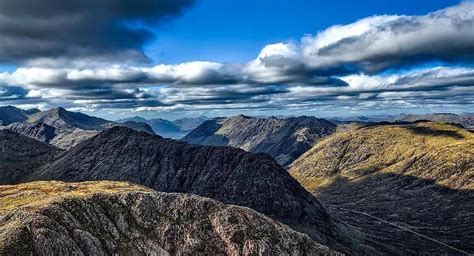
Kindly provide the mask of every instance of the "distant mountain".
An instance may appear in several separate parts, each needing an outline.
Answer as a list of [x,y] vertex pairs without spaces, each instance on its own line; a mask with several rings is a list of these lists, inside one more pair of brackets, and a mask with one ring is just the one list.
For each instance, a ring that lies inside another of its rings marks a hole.
[[25,110],[21,109],[11,106],[2,106],[4,107],[0,107],[0,125],[4,125],[4,126],[17,122],[22,122],[27,120],[30,115],[35,113],[40,110],[35,109]]
[[286,226],[247,208],[222,204],[213,200],[192,195],[159,193],[143,187],[126,183],[101,181],[78,183],[46,182],[27,183],[15,186],[0,187],[0,239],[0,255],[29,255],[34,252],[41,255],[163,255],[340,255],[326,247],[316,243],[307,236],[292,230]]
[[163,119],[152,119],[148,120],[141,117],[136,116],[129,118],[123,119],[116,121],[119,123],[123,123],[131,121],[143,123],[147,124],[153,129],[154,133],[164,137],[171,138],[176,138],[181,136],[181,131],[179,127],[175,125],[170,121]]
[[327,205],[330,212],[343,219],[346,223],[374,236],[378,236],[387,246],[395,248],[409,255],[423,253],[437,255],[445,254],[453,255],[474,253],[474,133],[455,125],[427,122],[399,124],[372,124],[334,134],[318,144],[294,162],[289,171],[298,181]]
[[449,113],[439,113],[435,114],[413,115],[402,115],[394,119],[397,121],[409,121],[413,122],[414,121],[425,120],[438,122],[451,123],[459,124],[468,129],[474,129],[474,114],[460,114],[460,115]]
[[194,129],[200,125],[204,122],[210,119],[204,116],[199,116],[201,117],[189,117],[178,119],[173,121],[173,124],[177,126],[181,131],[182,133],[186,133],[186,134],[190,132]]
[[60,148],[67,149],[72,147],[83,141],[96,135],[101,131],[117,125],[128,127],[135,130],[154,134],[153,130],[146,124],[139,122],[133,122],[131,121],[120,124],[103,119],[76,112],[72,112],[68,111],[63,108],[57,108],[42,112],[35,109],[27,111],[30,115],[26,117],[27,119],[20,122],[16,122],[9,125],[6,128],[25,135],[32,138],[45,142]]
[[50,143],[56,136],[56,128],[47,124],[39,122],[37,123],[19,122],[11,124],[6,128],[19,133],[46,143]]
[[362,251],[366,252],[375,251],[368,243],[363,234],[353,234],[354,231],[330,217],[324,208],[311,194],[306,191],[281,167],[270,157],[264,154],[255,154],[228,147],[214,147],[193,145],[135,131],[122,127],[113,127],[67,151],[54,160],[36,169],[34,173],[24,177],[21,181],[48,180],[60,180],[73,182],[95,180],[107,180],[128,181],[144,185],[159,191],[188,193],[208,197],[227,204],[233,204],[248,207],[286,224],[297,230],[308,234],[316,241],[339,251],[348,252]]
[[43,112],[39,112],[30,116],[26,121],[28,123],[43,123],[62,130],[72,130],[76,129],[89,130],[102,130],[108,126],[111,122],[104,119],[99,118],[91,116],[78,112],[72,112],[68,111],[60,107]]
[[15,184],[21,179],[30,174],[41,165],[53,159],[57,154],[61,152],[59,149],[36,140],[6,129],[0,131],[0,184]]
[[287,165],[313,146],[321,139],[333,133],[336,129],[336,125],[326,120],[313,117],[295,117],[283,119],[273,117],[267,118],[248,117],[241,115],[236,117],[226,118],[216,118],[203,123],[183,138],[182,140],[189,143],[206,145],[223,146],[230,146],[240,148],[251,152],[260,153],[266,153],[272,156],[282,165]]
[[146,119],[138,116],[123,119],[116,121],[119,123],[123,123],[131,121],[136,122],[145,123],[151,126],[154,132],[159,135],[167,138],[180,139],[193,129],[200,125],[200,124],[205,121],[209,119],[205,117],[187,118],[178,119],[174,121],[170,121],[165,119]]
[[140,122],[131,121],[127,121],[116,125],[127,127],[132,129],[136,131],[140,131],[145,132],[149,134],[155,134],[155,133],[151,127],[146,123]]

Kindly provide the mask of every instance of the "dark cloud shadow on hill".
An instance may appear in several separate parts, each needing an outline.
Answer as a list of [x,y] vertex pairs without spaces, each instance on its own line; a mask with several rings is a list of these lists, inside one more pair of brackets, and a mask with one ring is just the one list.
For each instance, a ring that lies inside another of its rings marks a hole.
[[464,251],[474,253],[474,190],[460,190],[438,185],[434,181],[415,177],[395,174],[382,174],[378,173],[354,180],[350,180],[344,177],[339,177],[332,183],[326,187],[318,189],[313,193],[331,212],[346,223],[359,229],[377,244],[382,244],[394,248],[394,252],[401,251],[414,255],[418,254],[417,248],[425,248],[423,253],[457,255],[461,253],[460,252],[413,234],[404,230],[357,212],[363,212],[410,229]]

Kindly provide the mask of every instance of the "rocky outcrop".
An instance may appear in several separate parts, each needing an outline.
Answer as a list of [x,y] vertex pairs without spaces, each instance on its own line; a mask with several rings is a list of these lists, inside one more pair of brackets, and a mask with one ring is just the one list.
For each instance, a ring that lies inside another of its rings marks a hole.
[[36,140],[27,137],[15,132],[6,129],[4,130],[0,130],[0,184],[15,184],[21,179],[30,174],[40,166],[51,160],[62,151],[54,147]]
[[324,202],[330,212],[352,225],[379,239],[379,243],[387,245],[402,254],[417,254],[422,251],[431,254],[461,254],[474,252],[474,164],[474,134],[458,126],[439,123],[419,122],[414,124],[374,124],[335,134],[317,145],[294,162],[289,171],[297,180]]
[[56,182],[37,182],[11,186],[0,186],[0,255],[7,255],[196,255],[340,255],[326,247],[316,243],[307,236],[292,230],[288,227],[247,208],[223,204],[213,200],[191,195],[158,193],[142,187],[125,183],[107,182],[66,183]]
[[34,123],[19,122],[8,125],[6,128],[10,130],[24,135],[28,137],[33,138],[46,143],[50,143],[56,136],[56,128],[44,123]]
[[283,166],[287,165],[313,146],[320,140],[334,132],[336,128],[336,125],[326,120],[313,117],[302,117],[282,119],[273,117],[267,118],[261,118],[242,116],[228,118],[218,118],[207,121],[202,124],[182,139],[186,142],[196,144],[220,146],[230,146],[239,148],[256,153],[266,153],[272,156]]

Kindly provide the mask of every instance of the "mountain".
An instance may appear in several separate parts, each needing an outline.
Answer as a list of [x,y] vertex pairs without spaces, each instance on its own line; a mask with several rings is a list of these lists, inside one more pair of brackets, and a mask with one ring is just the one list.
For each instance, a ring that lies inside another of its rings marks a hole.
[[32,172],[41,165],[53,159],[53,158],[62,151],[54,147],[36,140],[6,129],[0,131],[0,184],[13,184],[18,182],[22,178]]
[[39,112],[30,116],[25,122],[32,123],[44,123],[53,127],[57,129],[70,130],[78,129],[87,130],[101,130],[107,127],[111,122],[104,119],[99,118],[91,116],[78,112],[72,112],[68,111],[61,107],[42,112]]
[[56,128],[44,123],[39,122],[39,123],[16,122],[9,125],[6,128],[10,130],[24,135],[28,137],[33,138],[46,143],[50,143],[56,136]]
[[149,134],[155,134],[154,130],[146,123],[140,122],[131,121],[127,121],[116,125],[127,127],[136,131],[140,131],[145,132]]
[[230,118],[218,118],[206,121],[191,132],[182,139],[188,143],[219,146],[230,146],[240,148],[250,152],[261,153],[266,153],[272,156],[283,166],[290,164],[291,162],[313,146],[322,138],[334,132],[336,128],[336,125],[326,120],[313,117],[308,117],[304,116],[300,117],[283,119],[273,117],[267,118],[248,117],[242,115]]
[[190,132],[200,125],[204,122],[210,119],[204,116],[200,116],[198,117],[187,117],[179,119],[173,121],[173,124],[178,127],[181,131],[181,132],[186,134]]
[[366,246],[364,235],[359,233],[353,235],[352,230],[329,216],[324,207],[280,166],[272,158],[265,154],[255,154],[229,147],[214,147],[189,144],[139,132],[123,127],[113,127],[65,152],[59,157],[35,170],[35,172],[23,178],[22,181],[49,180],[59,180],[73,182],[96,180],[106,180],[127,181],[147,186],[158,191],[188,193],[211,198],[224,203],[248,207],[309,235],[317,242],[342,252],[367,251],[377,252],[372,247]]
[[408,121],[413,122],[423,120],[438,122],[450,123],[459,124],[468,129],[474,129],[474,114],[460,114],[460,115],[449,113],[438,113],[436,114],[413,115],[402,115],[396,118],[395,117],[395,121]]
[[337,216],[350,225],[381,239],[386,245],[402,250],[407,254],[418,254],[422,251],[427,254],[474,254],[474,133],[455,125],[427,122],[399,124],[374,124],[334,134],[318,144],[294,162],[290,169],[290,173],[325,204],[332,214]]
[[340,255],[326,247],[316,243],[307,236],[292,230],[288,227],[247,208],[223,204],[213,200],[191,195],[159,193],[143,187],[127,183],[102,181],[102,182],[69,183],[57,182],[37,182],[11,186],[0,186],[0,224],[0,251],[0,255],[29,255],[33,253],[40,255],[238,255]]
[[27,136],[50,144],[63,149],[71,148],[79,143],[96,135],[101,131],[117,125],[128,127],[135,130],[154,134],[153,130],[146,124],[138,122],[129,121],[122,124],[115,123],[107,120],[91,116],[81,113],[68,111],[63,108],[57,108],[42,112],[39,112],[34,109],[29,111],[30,115],[23,121],[10,124],[5,128],[23,134]]
[[170,121],[163,119],[152,119],[148,120],[141,117],[136,116],[129,118],[123,119],[116,121],[119,123],[124,123],[132,121],[134,122],[141,123],[145,123],[147,124],[153,129],[154,133],[164,137],[171,138],[178,138],[182,137],[181,131],[179,127],[175,125]]
[[11,106],[3,106],[1,107],[0,108],[0,125],[4,125],[4,126],[17,122],[21,122],[27,120],[29,115],[36,113],[37,109],[24,110]]

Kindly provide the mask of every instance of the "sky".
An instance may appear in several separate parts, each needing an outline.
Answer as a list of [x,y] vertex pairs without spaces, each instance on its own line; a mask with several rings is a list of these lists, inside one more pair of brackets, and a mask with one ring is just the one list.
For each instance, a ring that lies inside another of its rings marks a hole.
[[112,120],[137,115],[149,118],[159,117],[173,119],[185,116],[276,115],[313,115],[323,117],[412,113],[452,112],[456,113],[473,112],[474,103],[474,2],[442,0],[377,0],[350,1],[346,0],[317,1],[303,0],[77,0],[70,1],[44,0],[40,2],[0,0],[0,105],[12,105],[23,108],[39,108],[43,110],[59,106]]

